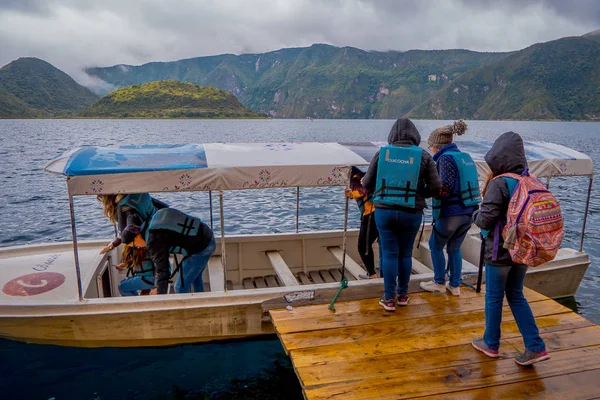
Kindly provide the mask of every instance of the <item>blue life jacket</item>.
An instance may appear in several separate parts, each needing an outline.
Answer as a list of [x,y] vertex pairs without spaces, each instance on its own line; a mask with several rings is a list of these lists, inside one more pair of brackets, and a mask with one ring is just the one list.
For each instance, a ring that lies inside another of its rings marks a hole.
[[135,209],[142,219],[144,221],[148,221],[157,210],[153,203],[152,198],[148,193],[143,193],[141,194],[129,194],[124,196],[117,204],[116,213],[120,213],[120,208],[127,206]]
[[422,150],[419,146],[403,147],[388,145],[380,149],[378,164],[376,184],[373,201],[380,204],[392,206],[399,206],[411,208],[415,208],[415,200],[417,191],[422,155]]
[[[149,222],[144,228],[145,232],[145,240],[148,242],[150,230],[165,229],[187,236],[194,236],[198,235],[200,227],[202,223],[201,219],[196,217],[192,217],[180,211],[173,208],[165,208],[157,211]],[[174,246],[169,249],[170,254],[182,254],[186,256],[188,255],[185,249],[179,246]]]
[[[447,151],[442,156],[447,156],[451,157],[458,170],[459,180],[458,190],[442,202],[446,205],[457,204],[461,204],[466,207],[473,207],[478,205],[481,201],[481,194],[479,186],[477,168],[472,158],[468,153],[457,151]],[[438,219],[443,205],[441,200],[434,198],[432,202],[433,210],[432,215],[434,219]],[[439,163],[440,157],[436,163]]]
[[[509,193],[509,202],[512,197],[516,189],[516,187],[519,181],[517,179],[506,177],[502,177],[502,179],[504,179],[507,184],[508,189]],[[480,230],[482,236],[487,238],[488,237],[491,230],[487,230],[481,229],[481,232]]]
[[147,259],[143,261],[141,266],[137,266],[133,268],[132,269],[132,274],[135,276],[141,276],[150,277],[154,275],[154,267],[152,261],[149,259]]

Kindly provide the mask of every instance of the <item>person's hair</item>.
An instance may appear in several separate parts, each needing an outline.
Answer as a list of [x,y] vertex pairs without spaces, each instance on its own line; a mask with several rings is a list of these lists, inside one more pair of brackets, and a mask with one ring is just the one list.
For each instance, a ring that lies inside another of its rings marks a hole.
[[485,196],[486,193],[489,185],[492,181],[494,179],[495,175],[490,171],[487,177],[483,187],[482,196]]
[[124,268],[133,268],[137,266],[141,266],[143,262],[146,258],[146,248],[139,248],[127,246],[123,246],[122,255],[122,260]]
[[116,205],[116,199],[117,195],[113,194],[108,194],[102,195],[97,196],[98,201],[102,204],[104,214],[110,221],[113,225],[116,221],[115,217]]

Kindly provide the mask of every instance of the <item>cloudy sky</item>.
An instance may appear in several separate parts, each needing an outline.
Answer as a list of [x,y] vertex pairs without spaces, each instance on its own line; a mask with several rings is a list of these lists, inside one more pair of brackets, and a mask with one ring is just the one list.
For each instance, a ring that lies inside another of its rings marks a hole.
[[166,61],[205,55],[228,53],[264,52],[285,47],[306,46],[316,43],[326,43],[338,46],[352,46],[368,50],[395,50],[464,48],[482,51],[504,51],[520,49],[537,42],[583,34],[600,28],[600,1],[596,0],[0,0],[0,66],[20,57],[35,56],[48,61],[83,82],[81,71],[85,66],[105,66],[124,63],[136,65],[151,61]]

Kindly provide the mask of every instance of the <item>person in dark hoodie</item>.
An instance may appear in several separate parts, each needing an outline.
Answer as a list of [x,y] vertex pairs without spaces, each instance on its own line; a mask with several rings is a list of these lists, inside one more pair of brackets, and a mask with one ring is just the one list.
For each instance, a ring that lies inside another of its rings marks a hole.
[[423,151],[419,146],[421,138],[417,129],[409,119],[401,118],[395,122],[388,136],[389,145],[381,148],[371,161],[363,181],[363,185],[367,191],[374,192],[375,220],[378,228],[382,251],[382,265],[384,280],[384,294],[379,303],[386,311],[394,311],[396,303],[401,306],[405,306],[409,303],[408,285],[412,268],[412,253],[415,239],[423,217],[423,210],[426,206],[425,199],[439,194],[441,186],[435,163],[429,153]]
[[154,266],[155,276],[155,285],[158,294],[167,294],[170,275],[170,267],[169,258],[170,254],[180,254],[184,256],[178,276],[174,286],[176,293],[190,293],[192,285],[195,292],[204,292],[202,274],[216,248],[215,238],[211,229],[198,218],[190,216],[178,210],[171,208],[158,210],[147,223],[143,223],[138,215],[128,218],[127,226],[122,233],[122,240],[124,244],[136,247],[147,247],[150,258]]
[[490,168],[491,173],[484,190],[484,195],[480,210],[474,213],[474,223],[481,228],[485,243],[484,255],[486,288],[485,297],[485,306],[486,328],[483,338],[475,338],[472,342],[473,347],[490,357],[499,357],[503,300],[505,295],[525,344],[525,351],[514,359],[519,365],[529,365],[549,358],[544,342],[541,337],[530,307],[523,293],[524,281],[528,266],[514,264],[508,250],[503,247],[502,227],[506,224],[509,202],[518,182],[514,179],[505,177],[495,178],[504,173],[522,174],[527,167],[523,139],[515,132],[506,132],[499,137],[485,156],[485,160]]
[[[434,154],[433,158],[436,163],[441,182],[441,193],[433,199],[433,213],[434,224],[429,243],[434,270],[434,280],[419,283],[422,289],[431,292],[444,292],[449,291],[452,295],[460,296],[460,287],[462,276],[462,259],[461,246],[472,224],[472,215],[481,198],[476,165],[469,154],[461,151],[453,141],[453,135],[463,135],[467,129],[467,125],[461,120],[451,125],[440,127],[431,132],[427,141],[430,149]],[[444,246],[447,250],[448,260],[444,257]],[[446,270],[449,270],[449,281],[446,282]]]

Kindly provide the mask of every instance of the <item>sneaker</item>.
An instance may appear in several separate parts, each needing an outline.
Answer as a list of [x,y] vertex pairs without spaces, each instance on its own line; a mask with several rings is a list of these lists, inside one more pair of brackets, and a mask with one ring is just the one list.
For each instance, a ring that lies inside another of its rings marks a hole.
[[376,279],[378,277],[377,274],[370,275],[366,274],[359,274],[358,277],[363,280]]
[[498,350],[494,350],[488,347],[483,338],[474,338],[471,343],[474,348],[479,351],[490,357],[495,358],[496,358],[500,357],[499,352]]
[[379,303],[386,311],[395,311],[395,303],[393,299],[386,299],[384,295],[380,300]]
[[432,281],[425,282],[421,282],[420,285],[421,289],[422,289],[428,292],[433,292],[444,293],[445,291],[444,285],[436,283],[434,280],[430,280]]
[[547,351],[537,352],[532,351],[527,349],[523,353],[519,355],[515,358],[515,362],[520,365],[525,366],[531,365],[537,362],[548,360],[550,357]]
[[446,286],[446,288],[452,295],[456,296],[460,296],[460,286],[456,287],[454,287],[450,286],[450,282],[448,281],[445,286]]
[[408,303],[410,299],[410,297],[406,294],[402,295],[398,295],[397,300],[398,305],[401,306],[406,306]]

